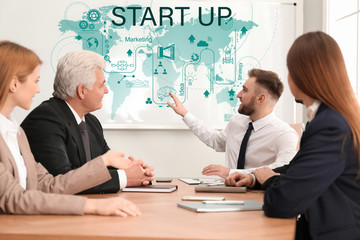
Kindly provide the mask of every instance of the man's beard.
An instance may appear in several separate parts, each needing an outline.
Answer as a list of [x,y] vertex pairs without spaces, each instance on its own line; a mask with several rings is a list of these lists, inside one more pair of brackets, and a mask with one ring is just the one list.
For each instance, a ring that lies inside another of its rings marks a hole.
[[255,112],[255,108],[254,105],[255,107],[254,101],[255,103],[255,97],[252,97],[250,101],[247,105],[243,104],[242,107],[240,104],[238,111],[241,114],[249,116],[253,114]]

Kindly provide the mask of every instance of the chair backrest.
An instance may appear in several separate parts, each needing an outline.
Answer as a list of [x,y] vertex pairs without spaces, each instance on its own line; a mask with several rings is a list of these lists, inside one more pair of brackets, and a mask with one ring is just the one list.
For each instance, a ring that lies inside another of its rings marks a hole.
[[301,123],[292,123],[294,124],[289,124],[298,134],[299,138],[297,147],[297,151],[299,149],[300,141],[303,131],[303,124]]

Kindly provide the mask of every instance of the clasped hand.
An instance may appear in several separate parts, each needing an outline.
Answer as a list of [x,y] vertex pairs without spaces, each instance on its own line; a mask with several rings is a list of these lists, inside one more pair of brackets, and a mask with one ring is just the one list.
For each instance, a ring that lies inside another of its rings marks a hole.
[[225,182],[226,185],[230,186],[234,186],[238,187],[241,186],[245,186],[249,187],[252,186],[254,180],[253,176],[250,175],[252,174],[246,174],[238,172],[235,172],[230,175],[231,176],[226,177]]
[[106,166],[111,166],[118,169],[126,169],[134,165],[138,164],[142,164],[144,163],[140,160],[133,160],[135,159],[131,157],[127,159],[126,159],[124,154],[123,153],[112,150],[110,150],[103,154],[102,157]]
[[263,184],[266,180],[275,175],[280,175],[279,173],[275,173],[273,170],[268,167],[262,167],[252,171],[253,175],[249,174],[239,173],[241,172],[235,172],[229,176],[225,179],[225,184],[231,186],[247,186],[249,187],[255,184],[254,183],[255,178],[261,184]]
[[130,158],[125,158],[125,156],[123,153],[112,150],[107,151],[102,157],[106,166],[111,166],[118,169],[126,169],[131,167],[135,165],[139,165],[144,168],[144,169],[150,167],[141,160],[136,160],[131,156],[128,157]]

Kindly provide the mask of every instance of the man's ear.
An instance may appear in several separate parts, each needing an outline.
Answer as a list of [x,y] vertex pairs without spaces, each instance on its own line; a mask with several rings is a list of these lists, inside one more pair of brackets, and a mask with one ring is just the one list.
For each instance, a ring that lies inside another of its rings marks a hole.
[[79,99],[83,100],[85,98],[85,94],[87,90],[85,86],[83,85],[79,85],[76,89],[77,97],[78,95]]
[[15,75],[14,77],[11,81],[9,87],[9,91],[12,92],[16,92],[16,88],[17,89],[19,85],[19,81],[17,77]]
[[263,93],[259,94],[256,98],[256,102],[257,104],[261,104],[264,103],[267,97],[265,93]]

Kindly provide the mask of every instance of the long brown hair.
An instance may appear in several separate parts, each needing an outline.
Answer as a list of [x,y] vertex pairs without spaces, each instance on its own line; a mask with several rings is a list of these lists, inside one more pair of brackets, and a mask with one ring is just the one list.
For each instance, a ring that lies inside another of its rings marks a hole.
[[0,109],[4,104],[6,99],[9,92],[9,86],[13,78],[17,77],[21,83],[22,82],[26,81],[28,75],[33,72],[36,67],[42,63],[38,56],[31,50],[13,42],[7,41],[0,41]]
[[[338,111],[346,120],[352,132],[354,148],[356,151],[359,167],[360,163],[360,108],[349,80],[343,56],[339,47],[335,40],[324,32],[310,32],[303,35],[296,39],[289,51],[287,58],[287,66],[291,77],[298,88],[307,95],[322,102],[328,106]],[[360,168],[358,167],[358,180],[360,175]]]

